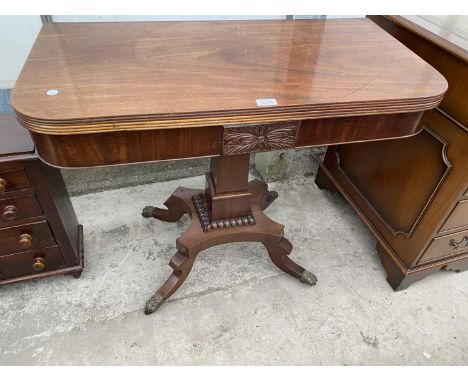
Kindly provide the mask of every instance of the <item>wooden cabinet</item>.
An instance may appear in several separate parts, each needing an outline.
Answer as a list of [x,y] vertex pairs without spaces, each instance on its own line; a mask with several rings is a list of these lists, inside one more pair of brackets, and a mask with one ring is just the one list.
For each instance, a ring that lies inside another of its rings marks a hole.
[[377,249],[387,273],[389,282],[394,289],[402,289],[431,273],[443,268],[459,271],[468,269],[468,117],[466,113],[468,96],[468,52],[438,37],[435,30],[431,31],[421,27],[416,18],[372,16],[374,21],[414,51],[441,72],[449,82],[448,92],[438,108],[425,114],[421,120],[422,128],[420,133],[409,138],[335,146],[329,147],[324,162],[321,166],[316,181],[321,187],[340,191],[369,227],[378,240]]
[[59,170],[45,165],[38,158],[34,152],[34,146],[27,130],[19,126],[12,114],[0,115],[0,285],[25,280],[60,274],[72,274],[79,277],[83,268],[83,255],[82,228],[78,223],[64,183]]

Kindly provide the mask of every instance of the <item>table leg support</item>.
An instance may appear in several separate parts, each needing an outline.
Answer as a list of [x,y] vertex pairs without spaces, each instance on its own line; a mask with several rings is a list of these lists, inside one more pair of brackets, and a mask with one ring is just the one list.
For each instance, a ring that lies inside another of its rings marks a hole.
[[272,204],[278,197],[278,193],[275,191],[269,191],[267,190],[260,198],[259,204],[262,211],[268,208],[268,206]]
[[[272,262],[280,269],[308,285],[315,285],[317,281],[316,276],[293,261],[289,256],[293,248],[292,244],[284,237],[284,226],[268,218],[263,211],[277,198],[278,194],[268,190],[267,184],[258,180],[247,182],[248,170],[248,158],[243,157],[237,162],[229,157],[225,162],[223,157],[216,159],[217,168],[212,168],[212,173],[207,175],[207,190],[197,190],[179,187],[165,203],[167,210],[151,207],[145,207],[143,217],[152,217],[165,221],[177,221],[183,214],[188,213],[192,220],[191,226],[177,239],[177,247],[178,251],[172,258],[169,264],[174,271],[169,277],[148,301],[144,309],[145,314],[150,314],[156,311],[183,283],[190,273],[198,253],[208,248],[218,245],[233,242],[259,242],[264,245]],[[237,183],[225,179],[229,174],[230,163],[238,165],[242,163],[246,164],[244,177]],[[213,218],[212,208],[216,208],[217,217]],[[225,212],[236,210],[236,215],[230,215]],[[227,184],[237,190],[230,193]],[[225,187],[222,193],[215,190]]]
[[175,222],[179,220],[186,213],[176,199],[171,195],[164,204],[168,209],[163,209],[151,206],[146,206],[142,211],[142,216],[146,218],[150,218],[152,217],[162,221],[171,222]]
[[155,312],[160,307],[183,283],[189,274],[192,268],[196,255],[188,256],[178,251],[172,258],[169,264],[174,271],[168,279],[147,302],[144,311],[144,313],[148,315]]
[[289,256],[293,248],[292,244],[286,239],[283,237],[278,241],[273,243],[268,240],[263,243],[272,261],[278,268],[294,277],[299,279],[303,283],[313,286],[317,283],[317,279],[315,275],[302,267],[290,259]]

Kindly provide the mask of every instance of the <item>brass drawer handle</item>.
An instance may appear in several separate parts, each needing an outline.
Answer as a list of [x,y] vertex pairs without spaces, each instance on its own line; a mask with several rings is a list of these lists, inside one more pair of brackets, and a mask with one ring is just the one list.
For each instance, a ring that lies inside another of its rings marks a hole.
[[26,248],[30,247],[32,244],[32,237],[30,234],[24,233],[26,234],[20,234],[18,242],[21,247]]
[[5,192],[7,183],[5,179],[1,178],[0,179],[0,193],[3,192]]
[[17,218],[17,208],[13,205],[8,205],[4,207],[2,217],[6,220],[13,220]]
[[468,234],[461,239],[461,240],[457,242],[455,239],[451,239],[449,243],[449,247],[453,250],[455,250],[459,249],[464,246],[464,247],[468,247]]
[[43,255],[38,255],[34,258],[32,268],[36,271],[41,271],[44,269],[45,265],[45,260]]

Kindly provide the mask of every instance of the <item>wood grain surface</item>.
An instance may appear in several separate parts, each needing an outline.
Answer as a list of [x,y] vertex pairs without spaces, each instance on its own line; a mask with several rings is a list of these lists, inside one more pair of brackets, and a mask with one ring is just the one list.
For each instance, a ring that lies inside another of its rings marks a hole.
[[[119,23],[61,23],[44,25],[32,49],[12,93],[12,104],[19,120],[24,126],[37,133],[60,135],[98,133],[120,130],[137,130],[211,126],[240,123],[267,123],[272,121],[414,112],[432,109],[440,102],[447,88],[447,82],[436,70],[368,19],[342,19],[338,20],[305,20]],[[278,106],[257,106],[256,99],[276,99]],[[47,96],[47,90],[59,90],[56,96]]]

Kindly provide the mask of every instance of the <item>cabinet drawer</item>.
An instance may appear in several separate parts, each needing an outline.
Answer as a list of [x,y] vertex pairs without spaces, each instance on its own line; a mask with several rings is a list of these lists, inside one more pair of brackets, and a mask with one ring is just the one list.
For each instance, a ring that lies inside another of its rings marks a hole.
[[0,172],[0,194],[5,193],[11,191],[23,189],[32,187],[27,176],[27,175],[23,169],[18,170],[5,172]]
[[12,278],[21,276],[38,274],[60,268],[65,266],[65,261],[58,246],[46,248],[39,250],[23,252],[0,257],[0,280]]
[[11,161],[0,163],[0,173],[3,172],[7,172],[17,170],[25,168],[24,167],[21,161]]
[[42,215],[42,210],[35,196],[28,196],[22,197],[9,199],[5,200],[0,200],[0,222],[6,222],[11,221],[12,223],[16,220],[32,217],[34,217]]
[[0,229],[0,255],[4,255],[47,247],[52,246],[56,244],[49,227],[46,222],[24,225],[23,225]]
[[461,228],[468,225],[468,200],[459,201],[443,225],[439,232],[442,232],[458,228]]
[[460,232],[435,238],[433,240],[424,254],[421,258],[418,263],[427,262],[435,259],[468,251],[468,229]]

